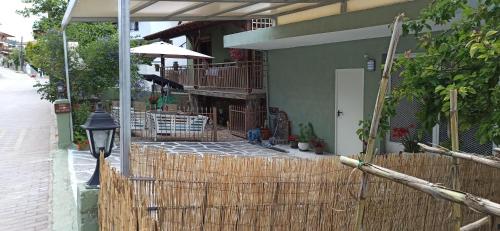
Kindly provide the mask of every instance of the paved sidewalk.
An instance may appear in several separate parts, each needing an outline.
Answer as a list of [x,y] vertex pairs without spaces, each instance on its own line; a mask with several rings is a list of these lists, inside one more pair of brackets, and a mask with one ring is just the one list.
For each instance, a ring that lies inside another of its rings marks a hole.
[[14,231],[19,230],[50,230],[50,199],[51,163],[49,155],[53,140],[50,135],[55,133],[55,122],[51,104],[46,101],[42,101],[34,88],[35,80],[25,75],[0,67],[0,203],[0,230]]

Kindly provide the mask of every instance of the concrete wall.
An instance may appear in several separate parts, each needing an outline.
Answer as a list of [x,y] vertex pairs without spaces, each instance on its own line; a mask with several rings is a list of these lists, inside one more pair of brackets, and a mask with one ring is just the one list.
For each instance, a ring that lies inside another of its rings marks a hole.
[[[378,89],[381,73],[382,54],[386,53],[390,37],[373,39],[294,48],[274,50],[268,51],[269,79],[269,103],[271,107],[278,107],[288,113],[289,118],[292,122],[292,134],[299,134],[298,123],[312,123],[318,136],[327,140],[329,150],[333,150],[334,143],[335,97],[335,69],[365,68],[364,117],[367,118],[371,117]],[[405,37],[400,40],[397,53],[401,53],[408,49],[415,49],[415,40],[411,37]],[[366,71],[366,63],[365,54],[376,60],[377,69],[373,72]]]

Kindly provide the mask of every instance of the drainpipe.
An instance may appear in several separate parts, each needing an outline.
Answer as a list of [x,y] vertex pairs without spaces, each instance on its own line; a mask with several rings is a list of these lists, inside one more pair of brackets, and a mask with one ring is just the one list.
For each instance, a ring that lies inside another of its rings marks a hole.
[[[63,40],[64,56],[65,72],[67,96],[70,107],[71,107],[71,93],[70,88],[69,73],[68,54],[67,43],[67,39],[66,34],[64,29],[63,32]],[[73,132],[73,124],[72,113],[70,113],[70,139],[72,143],[74,141]]]

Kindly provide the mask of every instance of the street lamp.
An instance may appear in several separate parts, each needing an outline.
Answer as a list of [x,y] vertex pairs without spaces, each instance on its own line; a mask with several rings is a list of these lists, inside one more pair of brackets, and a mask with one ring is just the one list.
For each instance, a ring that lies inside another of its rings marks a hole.
[[64,95],[63,95],[65,91],[64,87],[64,83],[61,81],[60,81],[56,83],[56,86],[59,100],[60,99],[62,99]]
[[97,159],[96,167],[93,174],[91,178],[87,183],[88,186],[96,187],[100,184],[99,179],[100,172],[99,167],[100,160],[99,159],[100,154],[103,153],[104,157],[108,157],[111,153],[113,147],[113,143],[115,131],[119,126],[115,123],[112,117],[102,109],[100,102],[96,106],[96,111],[91,114],[84,125],[81,125],[82,128],[86,130],[87,137],[89,141],[90,149],[91,154]]

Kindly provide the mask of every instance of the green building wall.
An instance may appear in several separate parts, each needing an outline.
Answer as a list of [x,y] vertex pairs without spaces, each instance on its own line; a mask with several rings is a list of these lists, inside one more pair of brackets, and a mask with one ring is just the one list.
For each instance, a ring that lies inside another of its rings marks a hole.
[[[315,129],[316,134],[327,142],[329,151],[334,151],[335,131],[335,69],[365,68],[364,101],[364,118],[370,118],[372,114],[381,76],[381,69],[382,57],[387,51],[390,37],[353,41],[313,46],[274,50],[267,51],[268,62],[269,102],[270,107],[277,107],[286,112],[292,123],[292,133],[297,135],[299,131],[298,124],[311,122]],[[402,37],[398,45],[397,53],[402,53],[409,49],[415,50],[416,43],[414,37]],[[375,59],[377,68],[374,72],[366,71],[366,61],[364,54]]]

